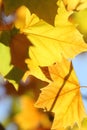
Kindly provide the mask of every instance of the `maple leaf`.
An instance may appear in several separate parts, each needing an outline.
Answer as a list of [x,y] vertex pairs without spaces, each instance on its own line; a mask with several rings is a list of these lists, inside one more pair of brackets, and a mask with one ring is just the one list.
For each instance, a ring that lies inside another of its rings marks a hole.
[[[32,74],[32,70],[33,72],[34,77],[35,76],[37,75],[38,78],[41,77],[40,73],[41,73],[42,73],[40,69],[38,70],[38,68],[40,66],[47,66],[52,64],[57,61],[61,60],[61,53],[63,53],[65,57],[70,58],[74,57],[75,56],[79,53],[87,50],[87,46],[84,41],[83,38],[83,37],[75,27],[73,24],[68,21],[68,18],[71,13],[67,12],[65,9],[63,4],[60,4],[60,6],[58,10],[58,13],[55,19],[55,27],[52,26],[42,20],[41,20],[34,14],[31,15],[30,11],[24,6],[20,7],[17,11],[16,14],[17,18],[15,22],[15,26],[20,29],[20,32],[25,34],[27,37],[31,42],[33,46],[32,45],[29,49],[29,54],[30,60],[26,60],[27,65],[28,63],[28,68],[29,66],[29,64],[35,64],[36,67],[35,72],[32,69],[32,67],[29,68],[30,70],[29,72]],[[38,71],[41,72],[39,73],[38,72]],[[29,75],[29,73],[26,74]],[[69,51],[66,50],[71,50]],[[35,74],[34,76],[34,72]],[[43,78],[42,80],[44,80]]]
[[68,11],[73,10],[78,10],[76,11],[81,10],[87,8],[87,0],[63,0],[64,3]]
[[86,113],[85,112],[80,92],[80,87],[77,78],[73,69],[70,62],[63,58],[62,62],[57,63],[49,67],[49,71],[53,81],[46,87],[45,87],[41,89],[41,93],[38,100],[37,101],[35,105],[40,108],[46,109],[47,111],[51,111],[55,113],[54,121],[53,122],[52,129],[58,129],[62,127],[65,127],[74,125],[74,123],[78,123],[80,125],[81,122]]
[[[34,14],[31,15],[31,14],[27,8],[23,6],[18,10],[17,14],[19,15],[20,14],[21,16],[22,12],[20,11],[25,10],[24,16],[23,19],[17,19],[15,23],[16,27],[20,29],[21,33],[23,33],[26,35],[33,45],[33,46],[30,47],[29,51],[29,55],[32,60],[35,61],[37,60],[38,65],[43,66],[49,65],[60,59],[61,59],[61,53],[63,53],[67,58],[71,58],[73,57],[82,51],[86,51],[87,50],[87,46],[84,41],[81,34],[79,32],[73,25],[73,24],[68,21],[68,15],[67,17],[63,17],[63,19],[60,17],[56,17],[55,22],[55,26],[57,27],[54,27],[48,24],[42,20],[41,20]],[[58,19],[60,22],[59,18],[60,20],[61,18],[61,22],[65,20],[65,21],[67,20],[66,24],[58,26]],[[66,16],[67,12],[65,12],[64,11],[63,16]],[[66,51],[69,50],[70,50],[70,52]],[[62,11],[60,14],[61,15]]]

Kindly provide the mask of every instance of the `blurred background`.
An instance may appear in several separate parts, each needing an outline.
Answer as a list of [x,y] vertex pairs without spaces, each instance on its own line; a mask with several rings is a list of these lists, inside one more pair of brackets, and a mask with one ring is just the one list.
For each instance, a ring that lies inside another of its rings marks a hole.
[[2,76],[0,78],[0,124],[0,130],[50,130],[54,116],[53,113],[48,112],[44,112],[44,111],[40,109],[36,109],[34,106],[34,104],[38,97],[40,92],[40,88],[41,88],[47,85],[47,83],[39,80],[34,77],[30,76],[25,84],[21,82],[20,83],[18,91],[16,91],[14,87],[10,83],[6,81],[4,83],[4,80]]

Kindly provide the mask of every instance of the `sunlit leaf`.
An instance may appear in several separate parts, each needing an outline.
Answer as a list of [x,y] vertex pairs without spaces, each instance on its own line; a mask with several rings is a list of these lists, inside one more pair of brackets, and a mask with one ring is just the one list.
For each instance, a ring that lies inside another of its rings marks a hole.
[[4,6],[6,14],[10,14],[14,11],[19,7],[23,5],[24,5],[29,8],[29,10],[33,13],[37,14],[40,18],[46,20],[48,23],[53,24],[54,24],[55,14],[56,16],[57,8],[58,8],[56,2],[58,1],[56,0],[51,0],[51,3],[50,0],[45,0],[47,1],[41,0],[36,1],[38,0],[18,0],[20,1],[14,0],[16,1],[8,0],[3,0],[5,7]]
[[[55,23],[56,27],[53,27],[45,22],[41,20],[35,15],[31,15],[31,16],[26,13],[25,22],[26,20],[24,27],[19,29],[21,29],[21,32],[25,33],[34,46],[31,46],[29,50],[29,55],[31,59],[36,60],[38,61],[38,65],[44,66],[49,65],[58,60],[61,58],[61,53],[63,53],[67,58],[71,58],[82,51],[86,51],[87,50],[87,46],[84,41],[81,34],[79,32],[74,26],[74,25],[69,22],[68,21],[68,17],[66,17],[67,12],[63,13],[63,20],[62,17],[57,17],[56,15]],[[58,27],[58,22],[60,18],[61,20],[61,22],[65,20],[67,20],[66,22],[66,26],[64,23],[64,25],[60,24]],[[61,16],[61,14],[63,12],[59,12]],[[68,51],[66,50],[70,50],[70,52]],[[26,8],[25,10],[27,10]]]
[[63,0],[64,3],[66,8],[67,8],[68,11],[73,10],[78,10],[76,11],[81,10],[87,8],[87,0]]
[[[86,38],[85,41],[87,38],[87,19],[86,15],[87,17],[87,9],[83,9],[85,10],[82,10],[78,12],[73,13],[70,17],[71,18],[69,18],[72,23],[76,25],[77,29],[85,36],[83,37],[86,37]],[[84,16],[84,20],[83,18]]]
[[[15,26],[20,29],[20,32],[25,34],[27,37],[31,42],[33,46],[32,45],[29,49],[29,56],[31,60],[26,61],[29,68],[29,64],[35,64],[35,66],[47,66],[52,64],[57,61],[60,61],[61,59],[61,53],[67,58],[72,58],[81,52],[85,51],[87,50],[87,46],[84,41],[83,38],[83,37],[73,24],[68,21],[68,18],[71,13],[67,12],[64,7],[63,4],[61,4],[58,10],[58,14],[55,19],[55,27],[52,26],[41,20],[34,14],[31,15],[31,14],[28,9],[24,6],[20,7],[16,12],[17,18],[15,22]],[[37,73],[35,76],[37,75],[38,78],[41,77],[37,71],[39,69],[37,69],[32,73]],[[31,62],[33,63],[28,63],[28,61]],[[32,71],[31,68],[30,66],[30,71]],[[21,12],[24,11],[23,13]],[[71,50],[69,51],[66,50]]]
[[39,97],[39,98],[36,103],[36,107],[38,107],[48,110],[46,111],[51,111],[55,113],[54,121],[53,122],[52,129],[57,129],[63,127],[71,126],[75,124],[73,123],[78,123],[79,127],[80,125],[82,120],[86,113],[85,112],[80,92],[80,87],[77,78],[73,69],[70,62],[69,62],[63,58],[62,62],[54,64],[53,66],[49,67],[49,71],[51,76],[53,80],[48,86],[41,89],[41,93]]
[[26,71],[22,79],[24,82],[25,82],[28,76],[31,75],[32,75],[44,81],[50,82],[50,81],[44,74],[41,70],[39,66],[37,66],[37,62],[33,62],[32,60],[28,59],[27,58],[26,62],[28,65],[29,70]]
[[[80,127],[76,124],[72,127],[74,128],[70,128],[70,130],[86,130],[87,128],[87,118],[84,118],[81,123],[81,127]],[[68,130],[68,129],[67,128],[67,130]]]

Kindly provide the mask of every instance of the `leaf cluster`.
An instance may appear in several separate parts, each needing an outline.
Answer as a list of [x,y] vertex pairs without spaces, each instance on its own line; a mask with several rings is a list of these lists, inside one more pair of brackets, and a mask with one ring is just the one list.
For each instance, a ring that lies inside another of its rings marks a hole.
[[[56,130],[67,128],[69,126],[73,127],[76,122],[80,128],[81,122],[86,115],[85,109],[83,103],[80,91],[80,87],[81,87],[79,83],[70,59],[74,58],[77,55],[83,52],[87,51],[87,43],[86,45],[87,37],[87,27],[86,16],[84,20],[80,18],[87,15],[87,1],[85,0],[55,0],[45,0],[47,1],[41,0],[19,0],[19,2],[16,0],[15,1],[9,0],[0,0],[0,74],[4,77],[5,83],[10,82],[18,91],[18,87],[22,83],[26,83],[30,75],[32,75],[39,79],[48,83],[48,85],[41,89],[41,92],[37,101],[34,105],[38,108],[41,108],[47,112],[51,112],[54,113],[54,120],[51,129]],[[36,118],[35,123],[37,119]]]

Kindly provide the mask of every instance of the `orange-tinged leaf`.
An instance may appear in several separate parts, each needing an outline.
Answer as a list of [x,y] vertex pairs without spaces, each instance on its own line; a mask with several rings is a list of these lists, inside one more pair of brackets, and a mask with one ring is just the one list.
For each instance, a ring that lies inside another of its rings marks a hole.
[[42,88],[41,93],[39,97],[39,98],[36,103],[36,107],[41,107],[39,108],[47,109],[47,111],[51,111],[55,113],[54,121],[52,127],[52,129],[57,129],[62,127],[66,127],[71,125],[71,126],[75,124],[73,123],[78,123],[80,125],[81,122],[86,113],[85,112],[80,92],[80,87],[77,78],[73,69],[70,62],[63,58],[62,62],[58,62],[50,67],[49,66],[49,71],[51,76],[53,80],[47,87]]

